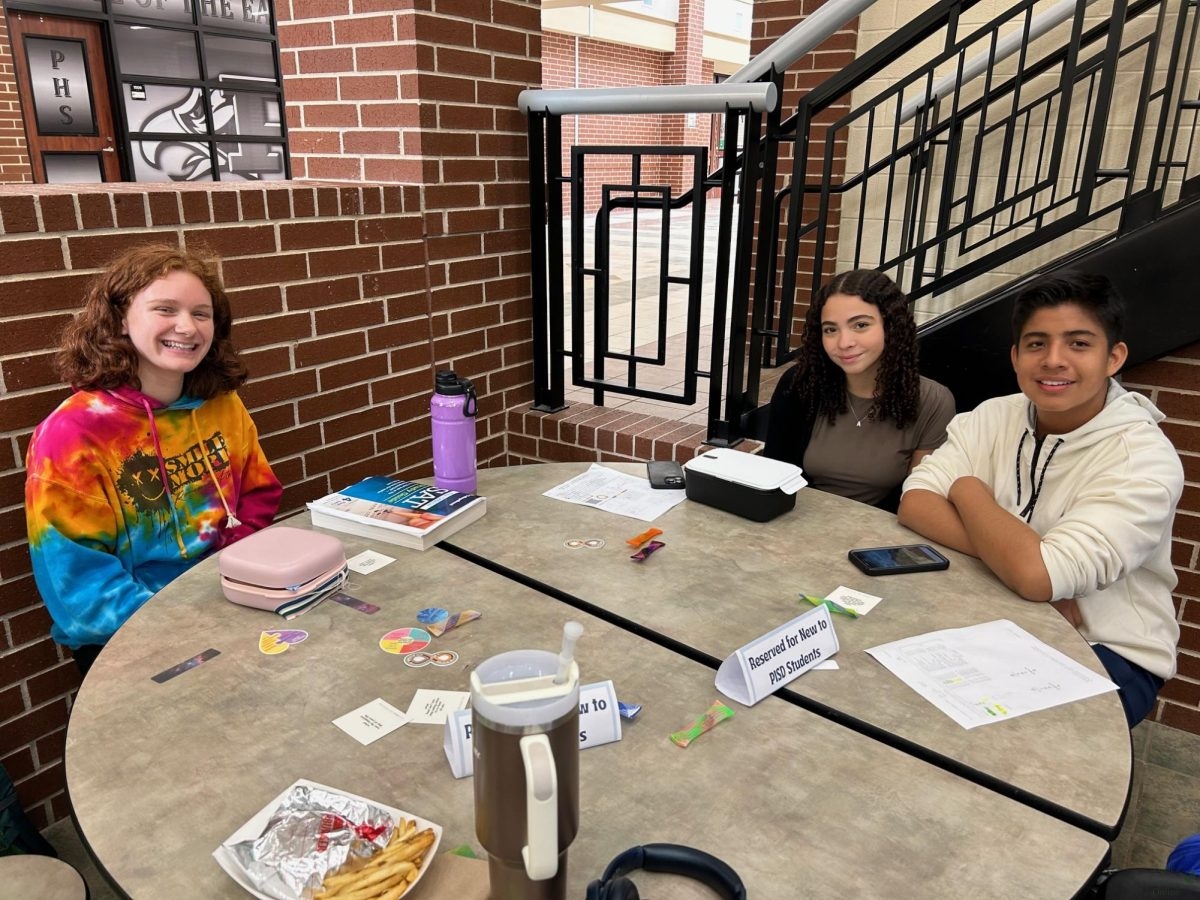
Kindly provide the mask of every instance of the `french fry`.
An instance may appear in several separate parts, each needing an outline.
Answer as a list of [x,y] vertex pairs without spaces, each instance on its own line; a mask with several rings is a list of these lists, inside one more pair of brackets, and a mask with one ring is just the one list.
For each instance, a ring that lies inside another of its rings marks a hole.
[[436,837],[431,829],[417,830],[415,820],[404,820],[396,825],[386,847],[378,851],[366,862],[356,860],[327,875],[313,900],[381,900],[401,897],[416,879],[425,861],[425,855]]

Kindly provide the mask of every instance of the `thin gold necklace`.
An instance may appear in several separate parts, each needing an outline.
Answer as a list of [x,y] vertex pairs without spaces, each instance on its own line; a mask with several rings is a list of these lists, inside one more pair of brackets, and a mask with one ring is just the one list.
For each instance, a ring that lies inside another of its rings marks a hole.
[[[854,405],[851,393],[847,390],[846,398],[851,413],[856,419],[856,427],[861,427],[862,423],[862,417],[858,414]],[[868,415],[870,411],[870,405],[868,408]]]

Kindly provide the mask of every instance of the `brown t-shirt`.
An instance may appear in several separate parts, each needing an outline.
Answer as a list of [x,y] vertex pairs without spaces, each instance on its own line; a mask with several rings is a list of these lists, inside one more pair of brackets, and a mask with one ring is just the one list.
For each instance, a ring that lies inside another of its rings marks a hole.
[[[916,450],[934,450],[945,441],[947,425],[955,414],[954,400],[948,389],[936,382],[921,376],[919,408],[916,420],[903,429],[898,429],[893,422],[862,419],[859,426],[856,417],[847,412],[830,424],[824,416],[818,417],[801,466],[811,487],[877,506],[908,476],[912,452]],[[855,400],[861,412],[864,401]]]

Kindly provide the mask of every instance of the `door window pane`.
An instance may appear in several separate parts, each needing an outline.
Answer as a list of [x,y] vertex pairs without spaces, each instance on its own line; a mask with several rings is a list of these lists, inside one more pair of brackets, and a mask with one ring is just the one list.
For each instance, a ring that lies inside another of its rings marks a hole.
[[222,81],[237,79],[277,84],[274,55],[271,44],[264,41],[234,38],[208,34],[204,36],[205,62],[209,78]]
[[139,75],[198,80],[200,76],[194,33],[136,25],[124,25],[118,24],[113,27],[121,72],[125,75]]
[[210,95],[214,121],[214,133],[222,135],[280,136],[280,107],[277,95],[243,91],[211,90]]
[[284,147],[280,144],[236,143],[218,143],[216,147],[218,156],[218,166],[221,181],[256,180],[282,180],[284,176]]
[[87,183],[99,183],[104,181],[99,156],[95,154],[84,154],[43,154],[43,162],[47,183],[52,184]]
[[38,132],[44,135],[96,135],[89,80],[85,59],[85,46],[82,41],[27,37],[25,43],[33,93]]
[[192,135],[206,135],[210,133],[204,108],[202,90],[196,87],[143,84],[124,84],[123,89],[123,98],[130,130],[134,132],[153,132]]
[[208,143],[179,141],[133,141],[131,145],[134,168],[134,180],[159,182],[170,181],[214,181]]

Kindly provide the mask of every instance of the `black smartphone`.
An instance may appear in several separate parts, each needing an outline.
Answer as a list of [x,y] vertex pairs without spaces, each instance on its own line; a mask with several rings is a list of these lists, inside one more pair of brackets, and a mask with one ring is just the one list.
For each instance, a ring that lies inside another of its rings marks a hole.
[[920,544],[853,549],[847,554],[851,562],[866,574],[873,576],[944,570],[949,567],[949,560],[929,545]]
[[651,488],[668,489],[683,489],[685,485],[684,472],[681,465],[674,461],[648,461],[647,466],[647,474]]

